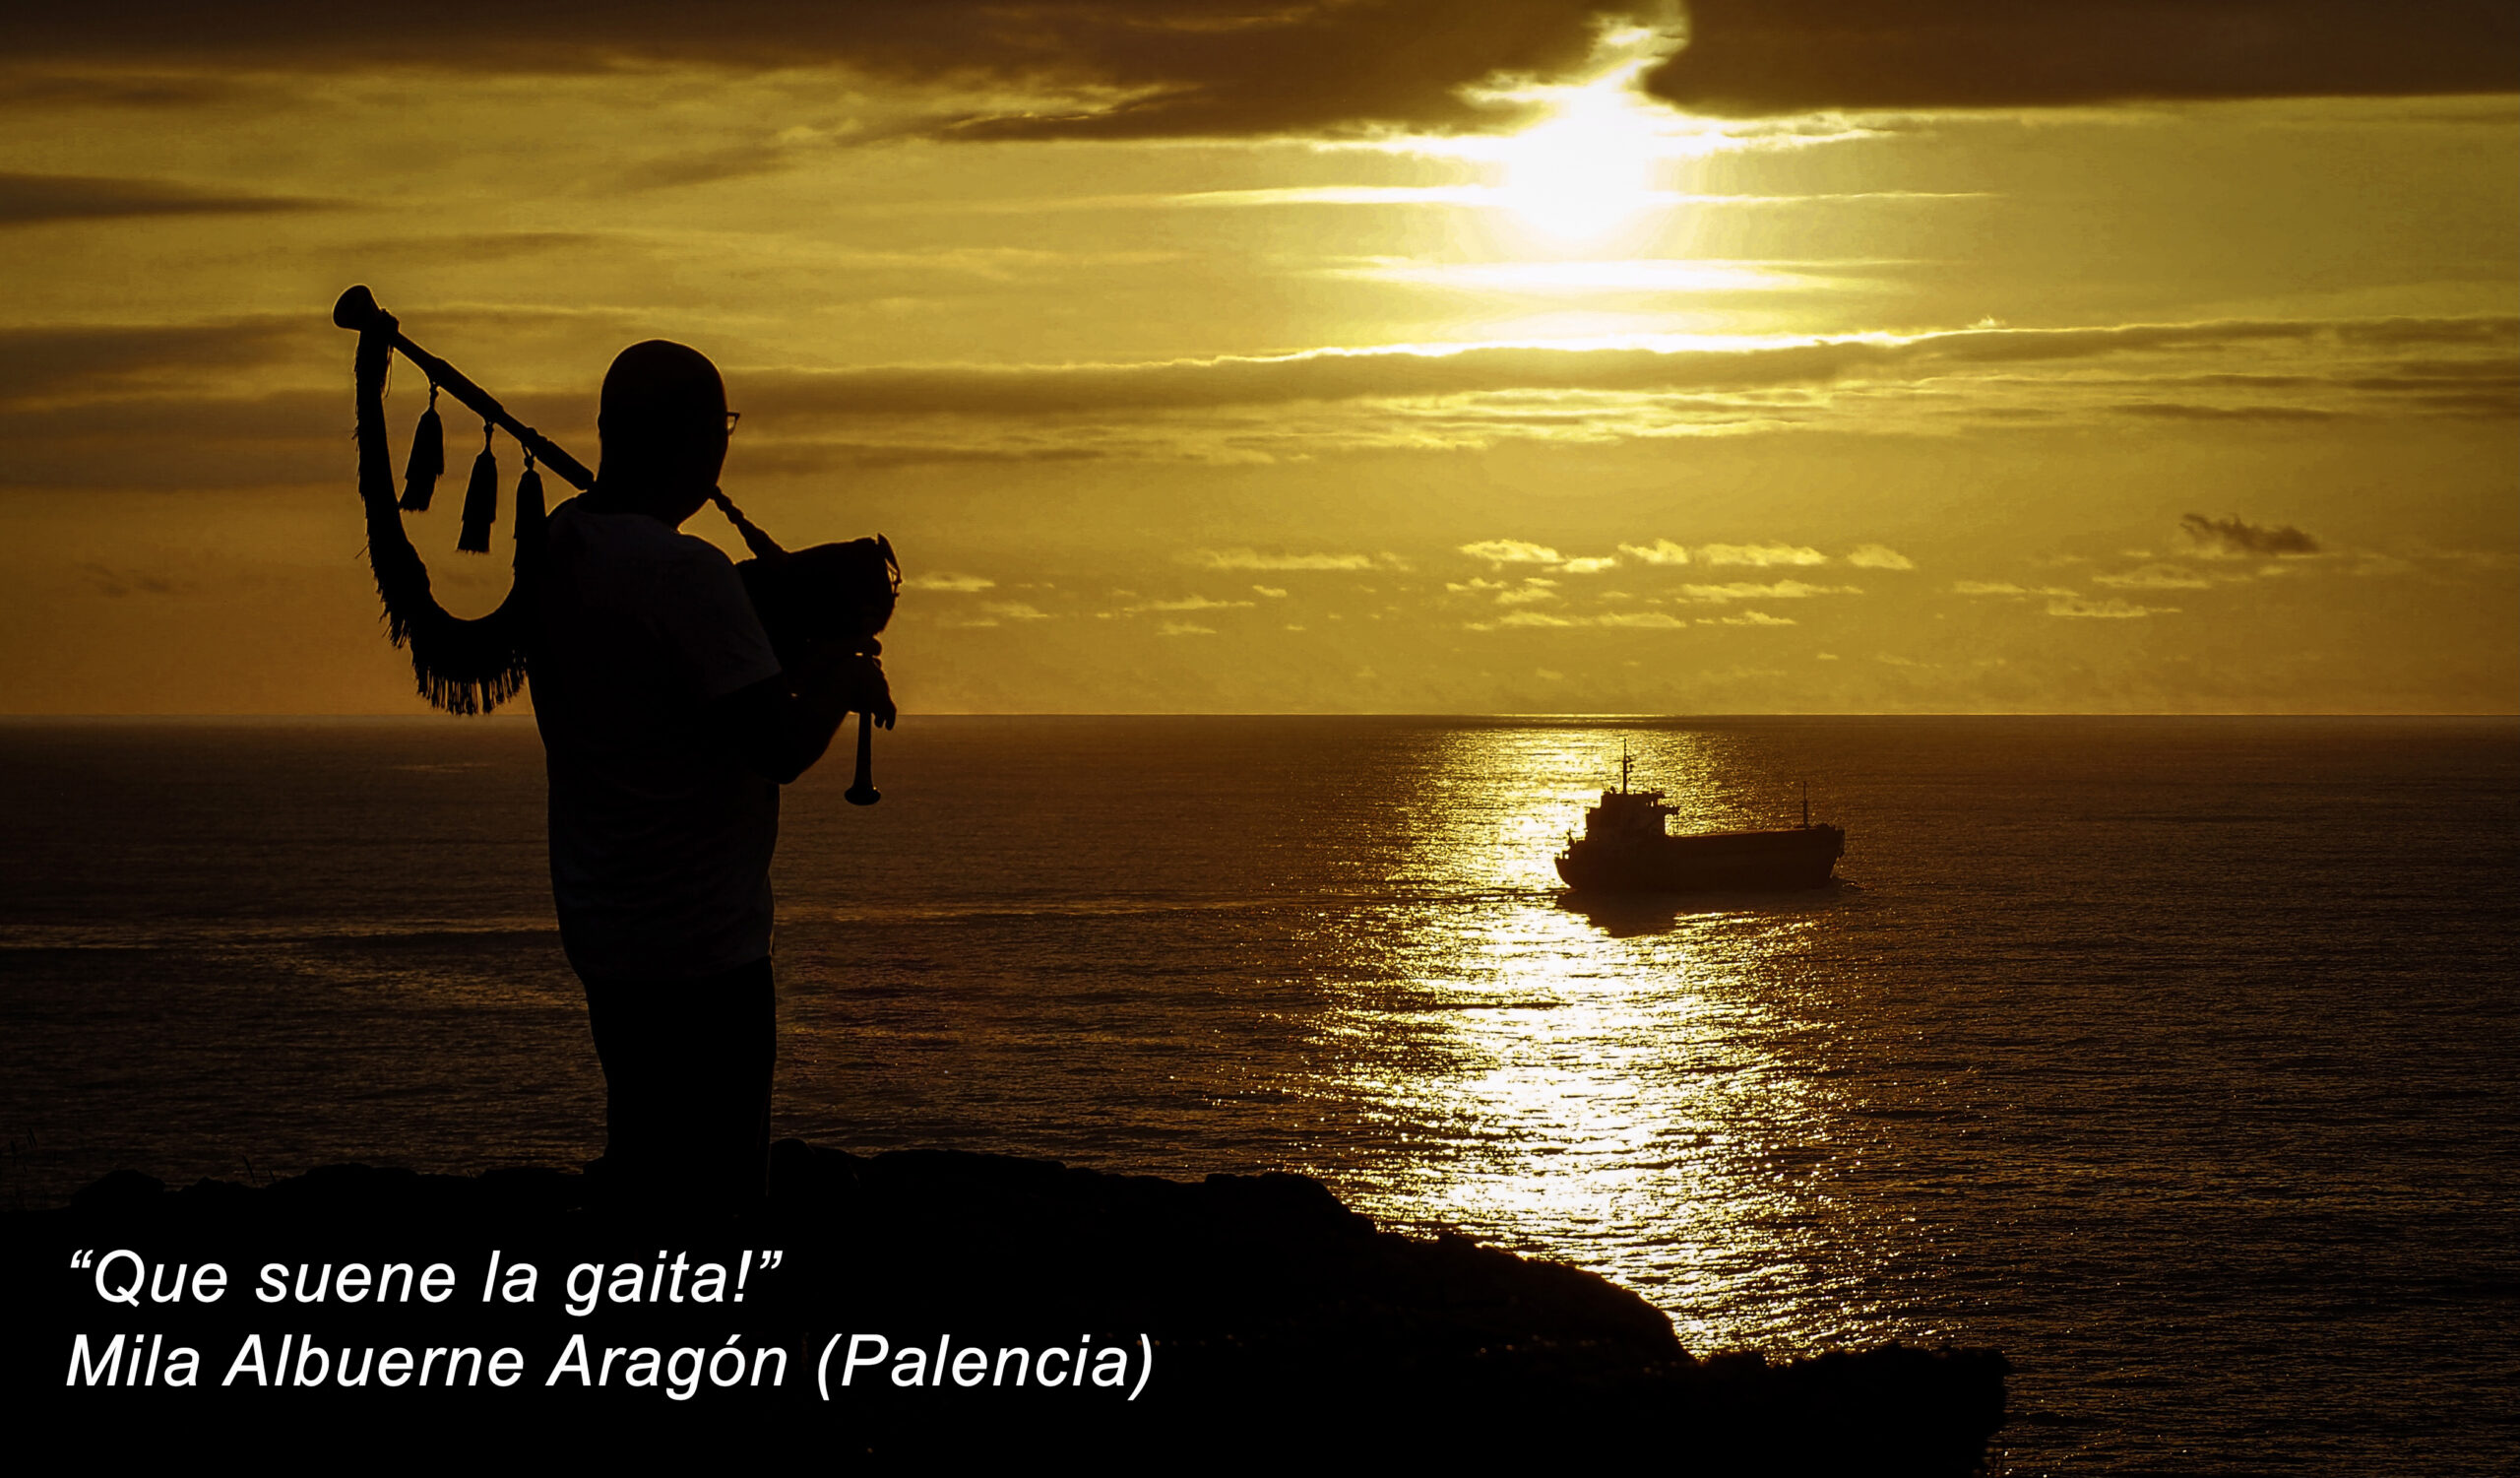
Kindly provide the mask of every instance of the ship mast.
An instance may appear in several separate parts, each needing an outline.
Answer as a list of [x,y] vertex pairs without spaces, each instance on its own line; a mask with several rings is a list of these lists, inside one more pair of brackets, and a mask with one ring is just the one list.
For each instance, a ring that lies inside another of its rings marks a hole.
[[1627,793],[1632,762],[1627,742],[1623,739],[1619,791],[1622,796]]

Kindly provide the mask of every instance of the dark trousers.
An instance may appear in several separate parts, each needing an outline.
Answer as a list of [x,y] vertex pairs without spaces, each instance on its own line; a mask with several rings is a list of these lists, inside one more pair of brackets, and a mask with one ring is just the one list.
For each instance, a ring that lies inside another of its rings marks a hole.
[[743,1209],[761,1201],[765,1188],[769,1111],[775,1051],[775,1004],[771,961],[768,957],[717,976],[677,981],[585,980],[592,1032],[607,1084],[606,1147],[598,1178],[606,1195],[629,1206],[665,1213],[710,1213]]

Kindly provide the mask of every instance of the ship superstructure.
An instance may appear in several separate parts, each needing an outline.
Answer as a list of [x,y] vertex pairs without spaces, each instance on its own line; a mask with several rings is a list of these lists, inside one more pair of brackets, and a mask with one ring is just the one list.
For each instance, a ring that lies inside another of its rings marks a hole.
[[1600,793],[1600,802],[1586,812],[1585,832],[1554,859],[1559,875],[1579,893],[1627,893],[1810,889],[1833,882],[1834,864],[1844,854],[1845,834],[1838,826],[1810,824],[1806,796],[1801,826],[1784,829],[1670,835],[1665,820],[1677,812],[1660,790],[1629,790],[1633,760],[1623,752],[1618,789]]

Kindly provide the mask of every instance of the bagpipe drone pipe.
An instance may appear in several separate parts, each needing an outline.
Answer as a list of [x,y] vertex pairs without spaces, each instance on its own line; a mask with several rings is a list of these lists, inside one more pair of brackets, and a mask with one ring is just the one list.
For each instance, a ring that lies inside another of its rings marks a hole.
[[[385,611],[389,641],[410,651],[420,694],[434,706],[454,714],[487,714],[524,688],[532,658],[545,512],[540,467],[582,490],[593,490],[596,476],[565,450],[515,418],[496,400],[450,364],[413,344],[362,285],[344,291],[333,311],[335,325],[360,333],[356,364],[359,487],[365,513],[369,557]],[[712,488],[712,499],[732,522],[753,555],[735,565],[780,661],[792,670],[808,650],[833,648],[875,659],[899,593],[901,571],[889,543],[880,536],[788,551],[740,513],[722,491]],[[443,431],[436,406],[441,390],[482,418],[484,445],[473,464],[463,508],[459,551],[487,552],[496,510],[498,474],[491,442],[502,429],[522,446],[525,464],[516,495],[514,578],[509,593],[492,612],[477,618],[456,617],[434,600],[427,569],[403,525],[404,511],[426,511],[444,466]],[[430,405],[419,420],[398,497],[382,411],[386,372],[397,351],[430,379]],[[868,804],[881,798],[871,783],[871,714],[859,713],[855,778],[847,795],[851,803]]]

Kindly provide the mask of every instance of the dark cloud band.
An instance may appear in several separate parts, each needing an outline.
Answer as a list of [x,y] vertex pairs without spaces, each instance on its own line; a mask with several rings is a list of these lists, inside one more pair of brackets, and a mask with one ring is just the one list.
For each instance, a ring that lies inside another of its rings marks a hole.
[[2488,0],[2423,0],[2385,4],[2360,0],[2049,0],[2034,5],[1985,0],[1691,0],[1691,42],[1648,79],[1648,91],[1692,111],[1752,115],[1816,111],[2045,106],[2141,100],[2494,94],[2520,90],[2520,10]]
[[271,0],[208,7],[175,0],[104,0],[83,7],[12,7],[0,21],[0,54],[26,61],[315,70],[407,66],[516,73],[588,72],[662,63],[757,70],[842,66],[872,77],[965,85],[987,83],[1092,90],[1093,101],[1034,114],[1022,108],[940,119],[936,131],[977,138],[1220,136],[1320,131],[1375,123],[1435,127],[1489,127],[1511,115],[1465,100],[1461,88],[1498,74],[1553,75],[1581,63],[1593,45],[1595,5],[1587,0],[1530,0],[1467,7],[1450,0],[1100,0],[1091,4],[1015,0],[730,0],[711,5],[621,0],[602,6],[528,6],[450,0],[419,9]]
[[[1026,88],[1069,101],[974,110],[933,119],[929,133],[969,138],[1236,136],[1334,132],[1367,126],[1487,130],[1512,126],[1521,115],[1465,97],[1465,88],[1502,77],[1565,77],[1589,56],[1605,5],[1598,0],[1102,0],[1089,4],[1032,0],[732,0],[708,6],[630,0],[600,6],[528,6],[450,0],[421,9],[274,0],[205,7],[180,0],[102,0],[75,7],[12,6],[0,20],[0,52],[23,64],[275,71],[411,66],[515,73],[590,72],[665,63],[757,71],[836,66],[901,81]],[[2520,26],[2510,5],[2477,0],[1695,0],[1686,46],[1647,80],[1650,91],[1687,109],[1731,114],[2060,105],[2127,100],[2520,92]]]
[[325,208],[325,202],[252,194],[210,191],[169,181],[108,177],[16,173],[0,173],[0,226],[33,225],[51,222],[151,216],[268,213]]

